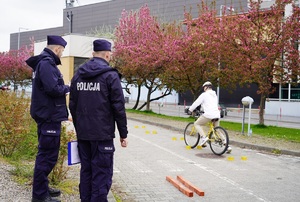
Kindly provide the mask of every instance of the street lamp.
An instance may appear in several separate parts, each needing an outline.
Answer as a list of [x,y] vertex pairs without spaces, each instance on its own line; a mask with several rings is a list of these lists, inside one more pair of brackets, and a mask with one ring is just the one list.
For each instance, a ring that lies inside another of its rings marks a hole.
[[248,135],[249,137],[252,133],[250,129],[251,113],[251,107],[254,101],[253,98],[252,98],[248,96],[247,96],[243,98],[242,99],[241,101],[243,105],[243,114],[242,129],[242,134],[244,134],[244,127],[245,111],[245,107],[248,106],[249,106],[248,124]]
[[223,10],[227,10],[233,12],[234,12],[234,8],[225,6],[226,5],[220,5],[220,17],[222,17],[223,11]]
[[29,30],[30,29],[26,28],[19,27],[18,38],[18,51],[20,47],[20,37],[21,29],[25,30]]
[[67,12],[67,17],[66,15],[68,22],[69,20],[69,33],[71,34],[73,31],[73,15],[71,10],[69,15],[69,12]]
[[[226,7],[225,5],[220,5],[220,15],[219,13],[220,17],[220,22],[223,15],[223,9],[233,12],[234,12],[234,8],[230,7]],[[217,93],[218,102],[219,104],[220,94],[220,83],[219,79],[220,80],[218,76],[217,82],[218,80]],[[221,63],[220,62],[220,54],[218,60],[218,72],[220,72]]]

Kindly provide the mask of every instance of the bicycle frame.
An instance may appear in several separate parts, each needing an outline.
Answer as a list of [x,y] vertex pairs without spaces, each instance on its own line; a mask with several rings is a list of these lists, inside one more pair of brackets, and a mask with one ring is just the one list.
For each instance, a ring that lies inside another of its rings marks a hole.
[[[219,134],[215,132],[214,128],[216,127],[214,125],[215,121],[211,121],[206,124],[209,126],[209,130],[207,134],[207,137],[210,137],[211,132],[212,133],[214,138],[212,139],[221,138]],[[209,141],[211,140],[210,138]]]
[[[227,131],[223,128],[219,126],[214,126],[217,119],[213,119],[207,123],[209,129],[207,137],[209,138],[208,141],[210,148],[213,153],[217,155],[221,155],[225,153],[228,147],[229,143],[229,139]],[[186,145],[192,147],[190,148],[194,148],[198,145],[200,138],[200,136],[196,129],[193,121],[186,126],[184,133],[184,138]]]

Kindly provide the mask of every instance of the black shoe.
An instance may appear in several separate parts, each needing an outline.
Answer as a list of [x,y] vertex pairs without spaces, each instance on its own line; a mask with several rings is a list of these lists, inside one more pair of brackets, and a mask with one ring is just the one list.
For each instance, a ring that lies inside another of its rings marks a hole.
[[59,189],[51,188],[49,186],[49,191],[48,191],[51,197],[56,197],[60,196],[61,192]]
[[62,202],[59,200],[54,198],[50,198],[52,197],[50,196],[46,197],[45,199],[41,200],[33,198],[32,197],[32,201],[30,202]]

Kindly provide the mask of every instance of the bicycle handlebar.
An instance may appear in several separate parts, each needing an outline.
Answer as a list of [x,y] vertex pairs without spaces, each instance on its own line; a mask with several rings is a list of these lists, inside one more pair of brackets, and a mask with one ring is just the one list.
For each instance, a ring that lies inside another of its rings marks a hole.
[[[204,115],[204,111],[198,110],[200,109],[195,109],[194,111],[193,109],[194,115],[194,117],[200,117],[203,113]],[[193,115],[189,110],[188,108],[188,115]]]

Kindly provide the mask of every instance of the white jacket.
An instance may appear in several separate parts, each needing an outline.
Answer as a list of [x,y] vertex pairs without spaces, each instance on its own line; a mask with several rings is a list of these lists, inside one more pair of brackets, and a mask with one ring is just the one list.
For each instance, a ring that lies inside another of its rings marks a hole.
[[202,93],[189,108],[189,112],[190,110],[191,112],[200,105],[201,105],[202,108],[204,112],[203,116],[210,119],[219,118],[220,118],[220,112],[218,108],[218,99],[215,91],[208,89],[208,90]]

